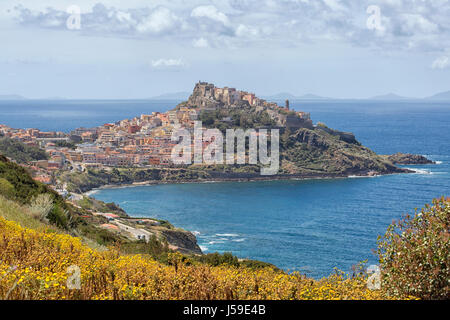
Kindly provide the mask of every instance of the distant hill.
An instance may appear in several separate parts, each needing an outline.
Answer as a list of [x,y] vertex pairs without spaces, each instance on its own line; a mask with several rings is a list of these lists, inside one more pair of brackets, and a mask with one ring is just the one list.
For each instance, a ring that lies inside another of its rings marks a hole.
[[381,95],[369,98],[369,100],[382,100],[386,101],[401,100],[411,100],[412,98],[405,97],[401,96],[398,95],[393,93],[388,93],[390,94]]
[[284,100],[288,99],[293,100],[297,98],[296,96],[295,96],[290,93],[285,92],[281,92],[273,95],[267,96],[262,96],[263,99],[268,100]]
[[183,100],[183,101],[188,99],[191,93],[187,92],[176,92],[174,93],[168,93],[160,95],[153,97],[149,98],[152,100]]
[[26,98],[22,96],[18,95],[0,95],[0,100],[26,100]]
[[296,98],[295,100],[329,100],[332,98],[324,97],[312,94],[307,94]]
[[268,96],[263,96],[263,99],[268,100],[287,100],[285,99],[294,100],[328,100],[332,98],[324,97],[312,94],[307,94],[300,96],[296,96],[290,93],[279,93],[274,95]]
[[444,92],[438,93],[432,96],[426,98],[424,99],[431,100],[443,100],[450,101],[450,91],[448,91]]
[[[377,96],[368,99],[371,100],[394,101],[401,100],[422,100],[419,98],[413,98],[400,96],[396,94],[392,93],[389,93],[389,94]],[[423,100],[447,101],[450,101],[450,91],[448,91],[444,92],[438,93],[432,96],[423,98]]]

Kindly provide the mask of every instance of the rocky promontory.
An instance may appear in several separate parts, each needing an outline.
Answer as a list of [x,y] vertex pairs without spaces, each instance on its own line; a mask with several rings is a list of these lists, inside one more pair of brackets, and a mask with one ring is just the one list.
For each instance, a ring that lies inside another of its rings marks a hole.
[[192,233],[188,231],[177,229],[175,230],[166,228],[160,231],[162,235],[167,241],[170,245],[170,249],[180,252],[184,254],[203,254],[197,242],[196,236]]
[[394,164],[403,165],[416,165],[431,164],[435,164],[437,163],[421,155],[409,154],[401,153],[397,153],[395,154],[382,156],[384,157],[388,160]]

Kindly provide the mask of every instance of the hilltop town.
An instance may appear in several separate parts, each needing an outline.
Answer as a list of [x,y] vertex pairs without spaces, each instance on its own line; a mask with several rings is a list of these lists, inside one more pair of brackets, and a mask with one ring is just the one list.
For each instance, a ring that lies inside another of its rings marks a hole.
[[[202,119],[202,115],[212,111],[223,110],[244,110],[249,108],[256,112],[266,112],[270,119],[273,128],[288,128],[293,131],[302,127],[313,128],[309,113],[290,111],[288,100],[285,107],[257,98],[254,94],[232,88],[218,88],[209,83],[199,82],[195,87],[193,92],[188,101],[181,104],[171,111],[165,113],[154,112],[131,119],[127,119],[93,128],[79,128],[69,133],[57,132],[44,132],[37,129],[15,129],[0,124],[0,134],[10,138],[19,140],[25,144],[42,148],[50,155],[50,159],[35,161],[33,167],[36,179],[47,184],[52,184],[52,173],[59,170],[68,169],[81,172],[89,168],[114,167],[167,167],[172,165],[171,158],[171,150],[175,144],[171,139],[172,133],[175,128],[181,127],[193,130],[195,121]],[[232,124],[233,120],[230,116],[218,120],[224,124]]]

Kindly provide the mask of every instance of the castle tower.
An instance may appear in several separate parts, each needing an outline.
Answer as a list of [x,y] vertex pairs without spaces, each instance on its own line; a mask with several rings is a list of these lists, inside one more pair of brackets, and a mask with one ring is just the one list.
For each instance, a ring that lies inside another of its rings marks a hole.
[[288,99],[287,99],[285,103],[286,109],[290,110],[289,109],[290,107],[290,103]]

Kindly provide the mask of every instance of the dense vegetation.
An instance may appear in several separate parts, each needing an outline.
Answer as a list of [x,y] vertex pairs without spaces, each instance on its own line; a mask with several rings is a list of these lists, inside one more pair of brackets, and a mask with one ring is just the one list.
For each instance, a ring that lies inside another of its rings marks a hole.
[[48,156],[45,151],[37,147],[27,145],[19,141],[11,139],[7,137],[0,137],[0,153],[9,158],[13,159],[19,163],[25,163],[33,161],[42,160],[47,160]]
[[[25,229],[13,222],[0,218],[0,298],[5,299],[147,299],[274,299],[382,299],[387,298],[382,290],[370,291],[366,286],[366,276],[362,275],[349,279],[341,272],[319,281],[308,279],[298,274],[287,274],[268,267],[257,270],[229,265],[216,266],[214,267],[185,260],[178,254],[168,255],[169,264],[161,264],[152,259],[142,255],[122,255],[113,248],[102,252],[93,250],[85,246],[77,239],[70,236]],[[74,270],[79,267],[81,277],[80,290],[69,290],[68,285],[69,270]]]
[[[0,155],[0,193],[7,198],[18,202],[24,204],[31,206],[32,210],[37,211],[35,214],[44,220],[47,220],[61,228],[68,229],[72,227],[75,222],[72,218],[73,216],[73,208],[67,204],[63,198],[57,193],[45,185],[34,180],[25,169],[12,162],[8,161],[4,156]],[[44,202],[48,202],[46,206]]]
[[412,295],[424,299],[450,299],[450,198],[433,200],[433,206],[428,205],[423,209],[412,216],[408,215],[402,220],[391,225],[384,237],[379,239],[379,253],[382,272],[382,284],[386,291],[396,295]]
[[[413,218],[407,217],[403,222],[391,226],[380,246],[382,287],[376,291],[367,288],[368,274],[359,271],[350,276],[339,272],[318,281],[307,278],[296,273],[287,274],[269,265],[261,265],[257,268],[242,265],[230,254],[204,256],[197,260],[173,253],[166,253],[163,245],[154,241],[144,244],[164,256],[165,263],[158,262],[144,252],[139,255],[124,255],[116,244],[105,251],[93,250],[83,245],[79,239],[59,233],[55,230],[39,228],[23,228],[16,223],[0,218],[0,298],[7,299],[284,299],[409,299],[416,297],[427,299],[449,299],[448,278],[448,241],[449,200],[442,199],[434,202],[434,207],[427,207]],[[69,290],[68,285],[68,269],[71,265],[79,267],[81,272],[81,290]],[[406,232],[393,232],[395,226],[400,226]],[[7,206],[8,210],[17,210],[21,207]]]

